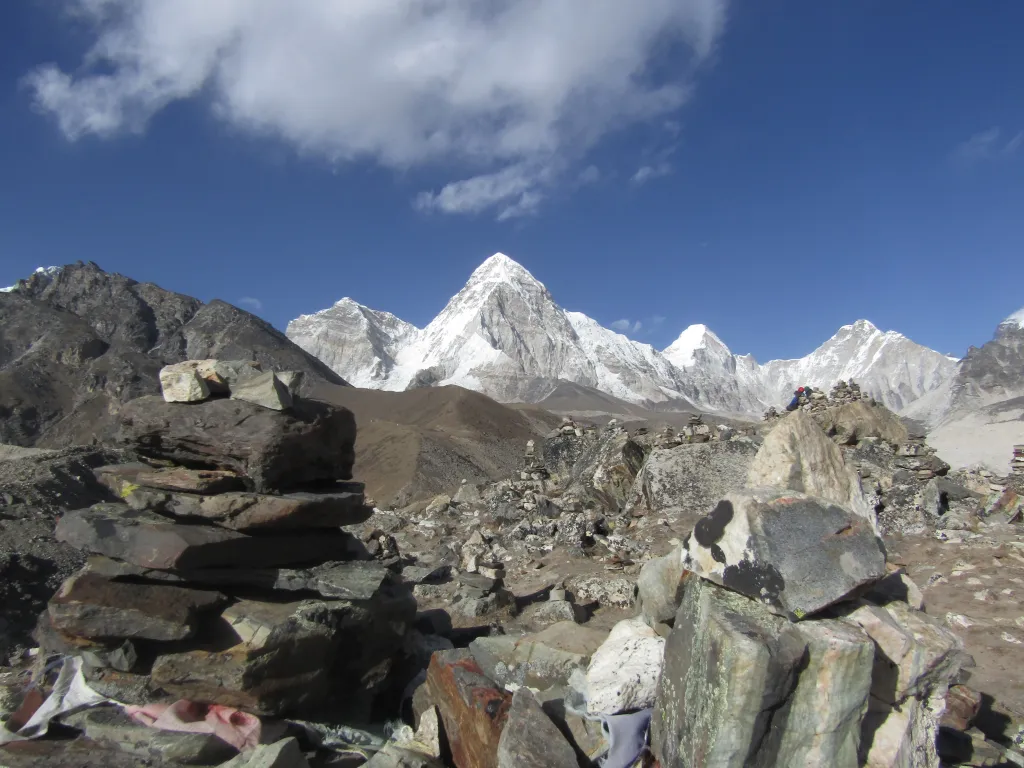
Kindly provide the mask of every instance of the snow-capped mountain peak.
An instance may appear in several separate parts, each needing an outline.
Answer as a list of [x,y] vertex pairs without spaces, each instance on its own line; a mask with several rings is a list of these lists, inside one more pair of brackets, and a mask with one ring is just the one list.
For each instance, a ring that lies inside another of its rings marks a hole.
[[661,353],[674,365],[684,369],[689,368],[697,363],[697,354],[698,350],[714,349],[718,354],[723,351],[727,354],[731,354],[725,344],[705,324],[693,324],[686,328],[675,341]]
[[310,315],[302,315],[289,323],[286,332],[291,339],[335,370],[352,370],[354,375],[351,385],[359,387],[374,388],[387,379],[395,364],[394,356],[404,344],[419,333],[419,329],[389,313],[368,308],[346,296],[330,307]]
[[483,283],[525,283],[537,285],[543,289],[543,284],[532,275],[527,269],[517,262],[504,254],[499,252],[486,259],[471,275],[467,283],[467,287]]
[[1024,308],[1020,309],[1009,316],[1000,323],[1000,326],[1014,326],[1018,328],[1024,328]]
[[829,387],[839,379],[856,379],[864,390],[897,409],[935,389],[952,375],[955,362],[894,332],[883,332],[865,319],[845,326],[807,357],[758,364],[752,356],[736,356],[705,324],[693,324],[661,352],[600,325],[587,315],[560,308],[544,285],[518,262],[497,252],[475,269],[464,286],[422,331],[390,314],[369,309],[347,298],[327,310],[299,318],[288,326],[288,336],[355,385],[394,390],[417,386],[453,384],[481,391],[501,401],[541,401],[564,380],[637,404],[675,404],[731,414],[756,415],[769,405],[784,405],[795,385]]

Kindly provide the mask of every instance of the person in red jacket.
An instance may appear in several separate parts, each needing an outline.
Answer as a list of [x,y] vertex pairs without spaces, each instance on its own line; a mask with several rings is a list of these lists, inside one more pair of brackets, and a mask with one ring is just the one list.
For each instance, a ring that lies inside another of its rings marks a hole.
[[790,412],[796,410],[799,406],[800,399],[805,393],[807,391],[805,387],[801,386],[794,393],[794,397],[786,407],[786,410]]

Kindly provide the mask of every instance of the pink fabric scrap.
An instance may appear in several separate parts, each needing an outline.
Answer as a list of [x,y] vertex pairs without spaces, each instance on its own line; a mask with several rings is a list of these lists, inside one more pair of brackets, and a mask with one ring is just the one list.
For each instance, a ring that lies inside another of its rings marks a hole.
[[261,736],[261,722],[258,717],[226,706],[204,704],[182,699],[170,704],[155,703],[142,706],[125,706],[124,711],[137,722],[158,729],[180,732],[213,734],[240,751],[248,751],[259,745]]

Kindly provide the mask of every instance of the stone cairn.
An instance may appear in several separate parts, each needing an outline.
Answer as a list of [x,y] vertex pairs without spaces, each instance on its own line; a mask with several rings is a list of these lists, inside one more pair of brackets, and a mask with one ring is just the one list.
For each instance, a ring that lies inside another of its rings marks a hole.
[[692,414],[689,418],[688,424],[682,428],[683,441],[690,443],[697,443],[710,442],[712,435],[711,428],[703,422],[703,417],[699,414]]
[[841,404],[860,401],[863,397],[860,387],[855,381],[846,382],[845,380],[839,380],[833,387],[830,393],[829,398],[832,404]]
[[[805,387],[805,391],[798,397],[798,407],[807,412],[820,412],[829,408],[864,400],[873,405],[875,401],[863,394],[858,384],[854,381],[839,380],[833,387],[829,395],[812,387]],[[763,416],[763,420],[769,422],[783,417],[786,413],[780,413],[776,407],[772,406],[767,409]]]
[[1024,476],[1024,445],[1013,445],[1013,458],[1011,462],[1011,475],[1019,477]]
[[535,441],[532,439],[527,441],[527,444],[524,456],[524,468],[520,475],[521,480],[525,481],[530,480],[540,481],[548,478],[550,474],[548,469],[541,458],[537,454]]
[[293,372],[262,372],[254,362],[205,360],[175,364],[160,371],[163,396],[146,396],[125,404],[119,415],[118,440],[146,460],[139,463],[98,468],[96,475],[121,500],[66,513],[56,525],[56,539],[91,555],[86,566],[63,584],[40,619],[38,637],[44,652],[81,656],[87,684],[117,701],[141,705],[179,700],[232,707],[257,715],[282,716],[322,710],[331,705],[368,709],[387,681],[389,666],[415,616],[415,602],[392,581],[385,563],[373,560],[360,540],[341,527],[365,522],[373,511],[364,505],[363,484],[351,481],[356,427],[351,411],[295,396],[301,376]]
[[909,435],[907,441],[897,446],[895,463],[898,467],[915,473],[918,479],[925,480],[944,475],[948,472],[950,466],[938,458],[936,449],[926,443],[926,436],[917,432]]
[[666,425],[662,431],[656,436],[654,444],[658,448],[667,449],[676,447],[682,444],[683,442],[670,425]]

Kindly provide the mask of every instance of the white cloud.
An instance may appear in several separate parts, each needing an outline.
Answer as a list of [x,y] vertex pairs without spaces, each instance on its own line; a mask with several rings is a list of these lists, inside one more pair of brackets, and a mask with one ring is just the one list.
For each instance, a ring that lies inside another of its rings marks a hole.
[[953,157],[960,162],[970,164],[1014,156],[1024,145],[1024,131],[1020,131],[1008,139],[1004,139],[1002,131],[999,127],[994,127],[987,130],[976,133],[956,148],[953,153]]
[[651,317],[651,325],[656,327],[662,325],[667,319],[665,316],[658,315]]
[[420,210],[436,210],[448,213],[476,213],[497,206],[502,208],[498,218],[503,220],[533,213],[544,197],[539,187],[546,174],[545,169],[535,169],[525,165],[512,165],[497,172],[450,183],[435,193],[429,191],[420,193],[413,204]]
[[[61,0],[66,8],[88,22],[96,38],[81,67],[40,66],[25,77],[38,109],[54,117],[69,140],[144,131],[148,122],[169,104],[183,99],[208,98],[215,113],[229,125],[254,134],[276,137],[301,151],[336,163],[365,158],[400,171],[415,167],[473,167],[472,178],[450,183],[418,200],[419,206],[463,213],[494,209],[507,218],[534,210],[552,184],[610,132],[636,122],[670,121],[689,96],[696,68],[710,56],[725,24],[725,0],[491,0],[172,0]],[[680,42],[690,54],[669,66],[652,66],[661,53]]]
[[672,174],[672,166],[667,162],[661,162],[654,165],[645,165],[640,167],[632,177],[631,180],[635,185],[641,185],[649,181]]
[[628,319],[621,319],[611,323],[610,327],[615,330],[625,334],[628,333],[637,333],[643,326],[642,322],[638,320],[634,322]]
[[263,304],[259,299],[251,297],[241,297],[237,302],[239,306],[247,308],[255,312],[261,311],[263,308]]

